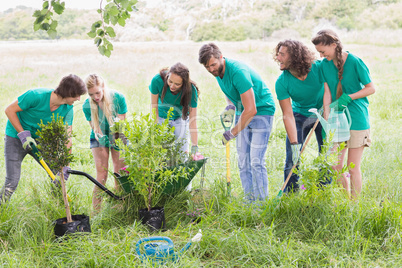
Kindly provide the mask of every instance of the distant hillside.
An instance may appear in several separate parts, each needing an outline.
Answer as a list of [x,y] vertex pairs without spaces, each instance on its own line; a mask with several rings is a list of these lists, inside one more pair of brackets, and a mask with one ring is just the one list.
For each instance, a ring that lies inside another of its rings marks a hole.
[[[265,39],[285,29],[296,33],[302,37],[309,37],[317,25],[328,24],[341,29],[352,30],[379,29],[402,29],[402,0],[220,0],[142,0],[137,5],[138,11],[133,14],[125,28],[116,26],[117,40],[124,41],[192,40],[197,41],[213,40],[228,41],[239,41],[249,39]],[[32,9],[21,6],[0,13],[0,40],[20,40],[49,39],[46,33],[33,31]],[[68,9],[68,0],[66,0],[66,10],[59,18],[58,38],[69,39],[85,39],[92,23],[100,18],[95,9],[91,11]]]

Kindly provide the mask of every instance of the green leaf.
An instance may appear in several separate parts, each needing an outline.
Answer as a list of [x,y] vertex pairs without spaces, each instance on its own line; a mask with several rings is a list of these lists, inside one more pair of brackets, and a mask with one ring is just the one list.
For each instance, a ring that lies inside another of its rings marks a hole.
[[102,10],[101,9],[97,9],[97,11],[100,15],[102,12]]
[[104,46],[100,46],[99,45],[98,50],[101,55],[104,55],[105,53],[106,48]]
[[42,15],[40,10],[36,10],[33,14],[33,17],[38,17]]
[[55,20],[54,19],[50,25],[50,29],[55,30],[56,30],[57,26],[58,26],[58,22]]
[[107,12],[113,16],[115,16],[119,14],[119,9],[115,6],[110,7],[107,11]]
[[116,36],[115,32],[113,28],[109,26],[109,27],[106,28],[106,33],[111,37],[115,37]]
[[102,37],[106,34],[105,33],[103,29],[98,29],[97,31],[97,35],[101,37]]
[[46,31],[50,29],[50,25],[48,23],[44,23],[41,25],[41,29],[45,30]]
[[111,55],[111,51],[107,49],[106,49],[104,53],[105,56],[109,58]]
[[94,40],[94,42],[97,46],[98,47],[101,45],[102,41],[103,40],[99,37],[96,37]]
[[110,42],[107,46],[107,48],[108,50],[113,51],[114,48],[112,44]]
[[47,32],[49,36],[53,39],[56,38],[57,34],[57,31],[52,29],[49,29]]
[[95,38],[96,37],[96,33],[93,31],[91,31],[86,34],[91,38]]
[[45,20],[45,16],[42,15],[38,17],[35,21],[35,23],[39,23],[39,24],[43,22]]
[[48,1],[44,1],[42,6],[44,10],[45,9],[48,9],[49,5],[49,2]]
[[33,29],[34,27],[34,31],[38,31],[41,27],[41,24],[39,23],[34,22]]
[[118,17],[114,16],[112,16],[111,19],[111,23],[114,25],[116,25],[118,21]]
[[93,22],[93,26],[96,28],[98,28],[102,25],[102,21],[100,20],[94,23]]
[[119,18],[118,21],[119,25],[123,27],[124,27],[126,23],[124,18]]
[[52,2],[52,5],[55,12],[60,15],[63,13],[64,9],[65,9],[63,4],[64,2],[61,4],[60,4],[57,2]]

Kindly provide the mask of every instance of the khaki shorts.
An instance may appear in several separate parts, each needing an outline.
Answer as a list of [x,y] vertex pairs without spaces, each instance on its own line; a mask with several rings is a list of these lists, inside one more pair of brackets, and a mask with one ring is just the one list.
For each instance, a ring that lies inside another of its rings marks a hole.
[[[368,147],[371,145],[370,130],[371,129],[366,129],[368,130],[363,130],[359,131],[355,130],[350,130],[350,138],[347,142],[346,140],[346,147],[349,148],[353,148]],[[340,142],[334,142],[334,146],[335,145],[339,146]]]
[[351,130],[350,133],[350,138],[347,142],[347,147],[349,148],[353,148],[368,147],[371,145],[370,130],[371,129],[366,129],[368,130]]

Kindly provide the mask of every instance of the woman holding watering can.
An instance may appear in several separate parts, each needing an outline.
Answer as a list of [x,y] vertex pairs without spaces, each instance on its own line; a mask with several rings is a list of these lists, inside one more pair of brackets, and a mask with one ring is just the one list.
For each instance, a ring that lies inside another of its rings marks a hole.
[[[52,121],[52,117],[57,118],[57,116],[62,117],[64,122],[68,125],[68,131],[72,132],[73,114],[73,103],[81,98],[79,97],[86,93],[87,89],[83,80],[75,75],[71,74],[63,77],[56,89],[39,88],[29,90],[20,96],[5,109],[5,113],[8,118],[4,139],[5,143],[4,150],[6,173],[5,183],[0,192],[0,204],[9,200],[16,189],[20,179],[22,162],[25,157],[31,150],[31,144],[36,145],[35,138],[37,138],[36,132],[39,128],[40,123],[46,124]],[[63,167],[64,178],[67,180],[69,174],[67,171],[70,167]],[[71,140],[67,146],[71,147]]]
[[[96,74],[91,74],[85,80],[88,90],[89,98],[86,99],[83,105],[83,111],[87,120],[91,126],[90,145],[96,167],[96,180],[105,185],[108,176],[109,154],[111,155],[113,163],[113,168],[116,173],[124,167],[124,163],[120,156],[119,151],[114,142],[114,134],[110,132],[110,127],[116,121],[125,119],[127,111],[126,101],[124,95],[117,91],[108,89],[102,77]],[[100,210],[102,199],[100,195],[101,191],[96,185],[93,191],[93,196],[92,200],[94,211],[97,212]],[[118,188],[118,183],[115,179],[115,187]]]
[[[369,103],[367,97],[368,96],[375,93],[375,88],[370,76],[369,70],[361,59],[347,51],[343,51],[343,47],[339,38],[335,32],[327,29],[319,31],[312,41],[316,49],[324,59],[321,64],[324,80],[324,117],[327,117],[331,108],[342,112],[347,107],[351,116],[350,138],[347,142],[347,148],[342,151],[339,157],[339,162],[333,169],[341,171],[346,153],[348,153],[347,166],[354,162],[354,167],[349,170],[350,175],[351,193],[352,198],[357,198],[361,192],[362,186],[362,177],[360,168],[364,147],[369,147],[371,143],[368,107]],[[340,182],[348,192],[348,187],[346,174],[341,174]]]
[[181,149],[182,152],[188,152],[188,133],[190,129],[191,145],[191,153],[193,157],[198,155],[198,134],[196,117],[197,115],[197,107],[199,91],[195,82],[190,79],[188,67],[179,62],[168,68],[163,69],[153,78],[149,87],[151,94],[151,107],[152,111],[156,108],[156,118],[157,122],[162,123],[167,117],[168,112],[171,107],[173,107],[173,114],[171,118],[169,118],[169,125],[175,128],[174,132],[179,141],[183,142]]

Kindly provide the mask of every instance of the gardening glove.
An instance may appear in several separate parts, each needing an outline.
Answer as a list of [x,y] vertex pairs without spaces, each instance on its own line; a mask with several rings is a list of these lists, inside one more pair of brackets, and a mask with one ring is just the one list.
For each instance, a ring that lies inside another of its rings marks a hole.
[[108,147],[110,146],[109,137],[107,135],[103,135],[97,134],[98,141],[101,146]]
[[336,101],[330,104],[330,108],[334,108],[337,111],[343,111],[348,105],[352,100],[350,96],[344,93],[336,100]]
[[197,145],[193,145],[191,148],[191,155],[195,155],[198,151],[198,146]]
[[300,158],[300,154],[301,144],[291,144],[292,158],[293,165],[295,165],[299,162]]
[[222,140],[222,144],[225,145],[232,139],[236,137],[230,132],[232,131],[228,130],[224,132],[223,135]]
[[223,112],[222,112],[220,116],[222,121],[225,123],[231,123],[233,122],[233,118],[235,113],[235,106],[231,104],[229,106],[228,104]]
[[31,135],[30,131],[26,130],[17,134],[17,135],[21,141],[22,145],[25,151],[26,150],[30,150],[32,149],[30,145],[30,143],[33,143],[36,147],[37,145],[35,141],[31,136]]
[[[71,168],[67,166],[65,166],[64,168],[63,166],[63,170],[64,180],[67,181],[69,177],[70,173],[67,171],[71,170]],[[60,172],[59,172],[57,174],[60,178]],[[55,182],[57,180],[56,178]]]
[[202,232],[200,228],[199,231],[191,240],[191,242],[200,242],[202,237]]

